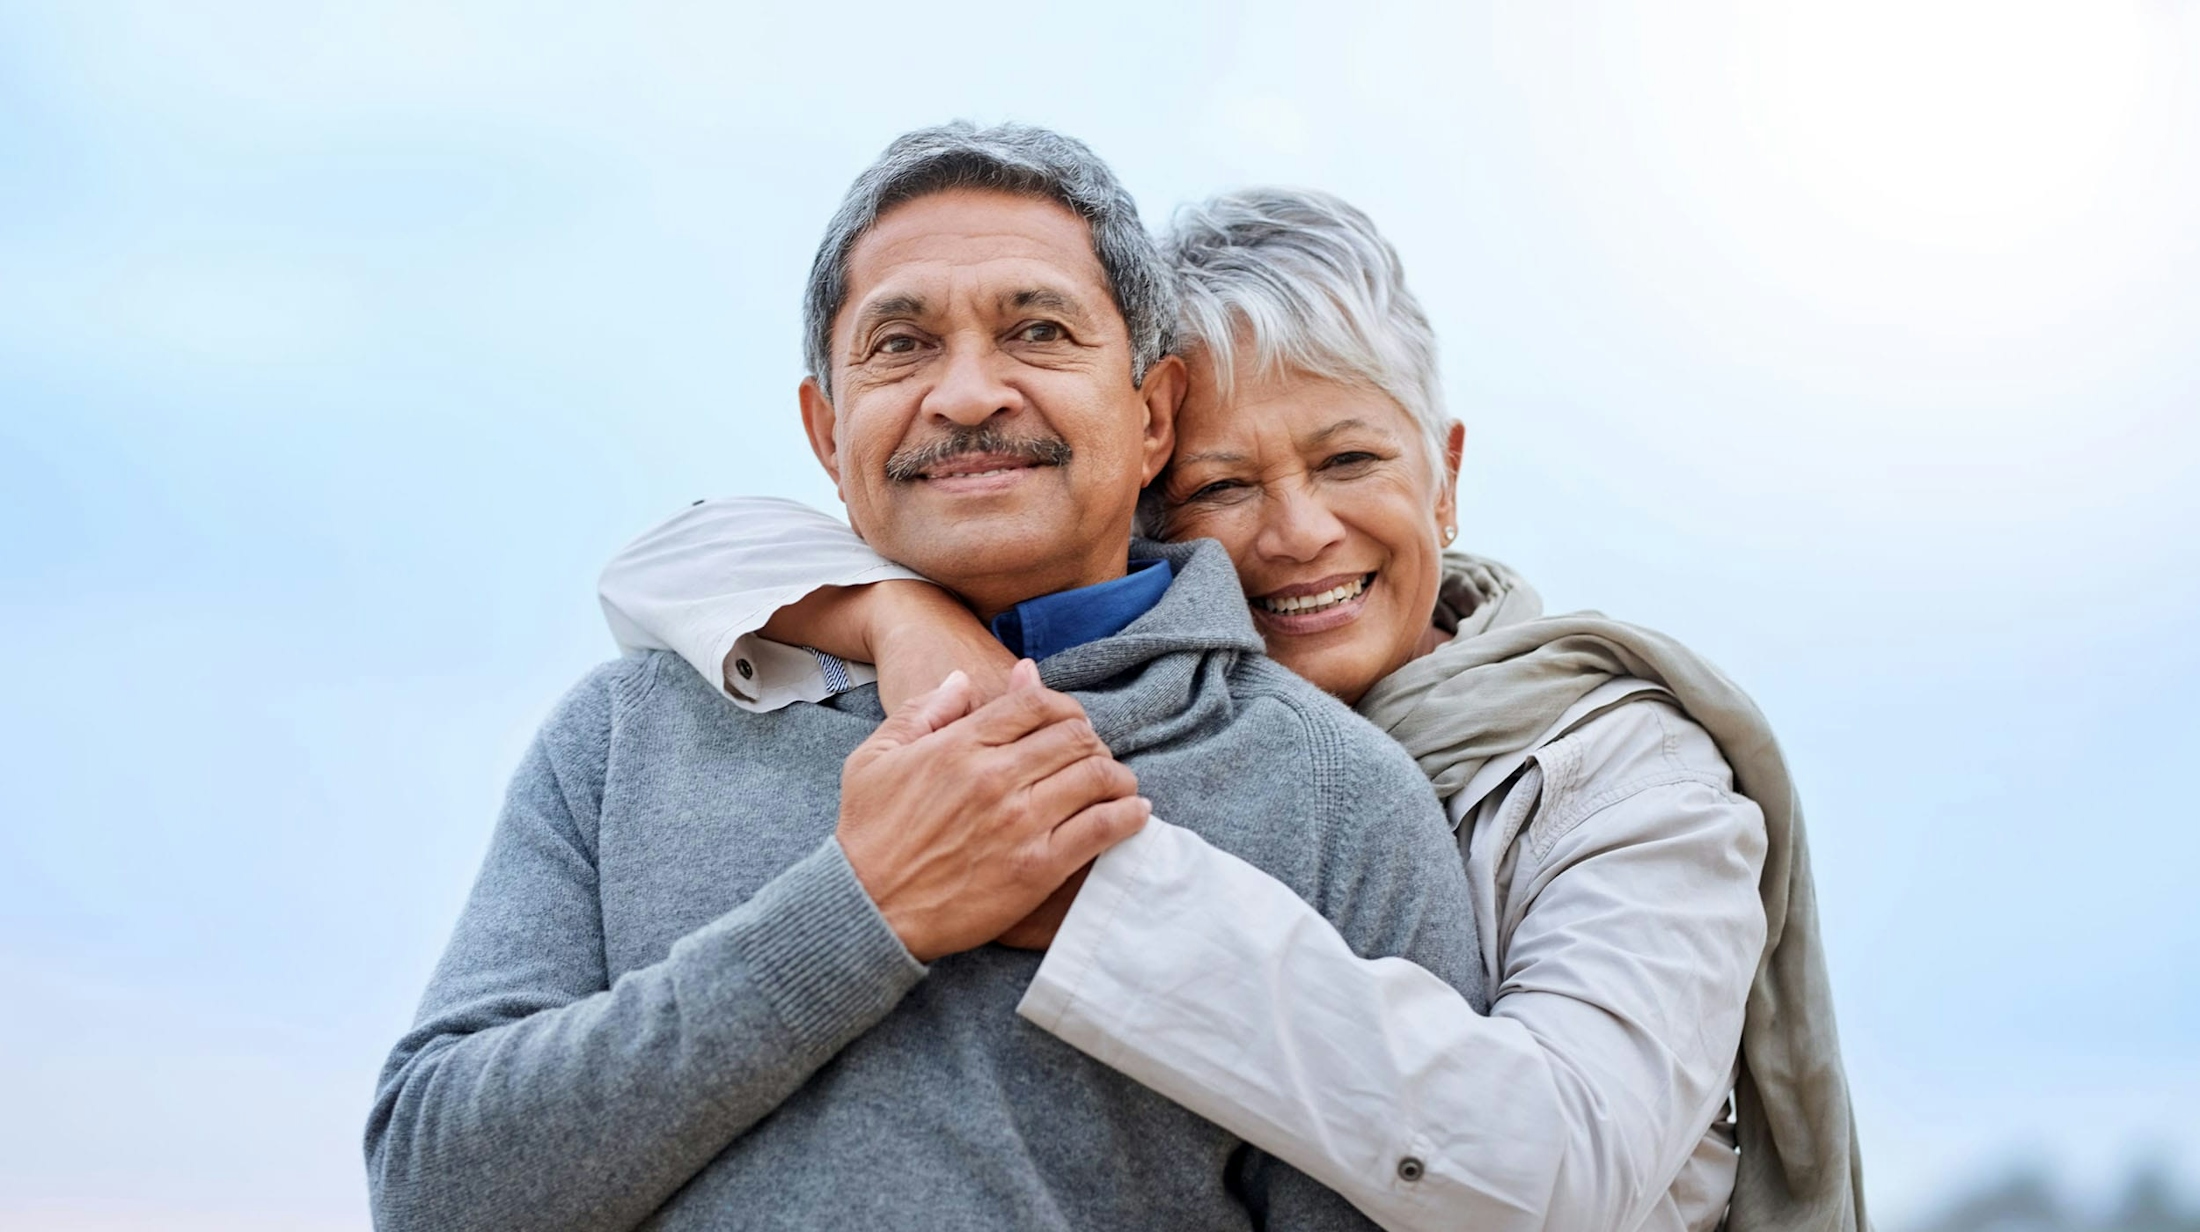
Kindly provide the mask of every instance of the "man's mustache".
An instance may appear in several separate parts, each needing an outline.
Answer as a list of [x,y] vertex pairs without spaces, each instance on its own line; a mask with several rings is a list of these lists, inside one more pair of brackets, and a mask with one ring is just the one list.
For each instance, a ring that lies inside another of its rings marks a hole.
[[885,475],[892,482],[911,482],[923,477],[926,472],[952,458],[968,454],[998,455],[1022,460],[1036,466],[1063,466],[1072,458],[1072,448],[1060,438],[1047,436],[1013,436],[989,426],[959,426],[949,430],[948,434],[924,445],[900,450],[891,455],[885,465]]

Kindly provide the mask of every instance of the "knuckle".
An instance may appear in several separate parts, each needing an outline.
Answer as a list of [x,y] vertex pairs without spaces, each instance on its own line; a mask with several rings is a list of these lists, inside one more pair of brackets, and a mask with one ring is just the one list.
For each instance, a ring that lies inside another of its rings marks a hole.
[[1074,721],[1064,721],[1056,724],[1055,729],[1065,751],[1073,756],[1086,757],[1105,753],[1105,749],[1095,740],[1081,723]]
[[1083,787],[1088,793],[1097,794],[1105,792],[1112,784],[1113,776],[1111,769],[1112,762],[1099,756],[1089,756],[1078,763],[1077,770]]
[[1037,845],[1027,844],[1018,847],[1011,855],[1008,864],[1012,875],[1018,883],[1029,884],[1042,881],[1050,871],[1051,861],[1045,851]]
[[989,783],[1004,791],[1027,785],[1037,777],[1034,767],[1041,760],[1037,755],[1040,750],[1025,742],[995,747],[974,767],[975,772],[983,775]]

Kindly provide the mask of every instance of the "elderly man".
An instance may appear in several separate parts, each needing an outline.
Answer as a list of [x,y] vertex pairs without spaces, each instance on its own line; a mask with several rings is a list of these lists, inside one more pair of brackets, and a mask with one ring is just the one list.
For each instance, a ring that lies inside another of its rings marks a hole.
[[984,704],[957,678],[885,721],[874,690],[860,688],[766,714],[739,709],[663,652],[599,667],[559,705],[520,767],[479,879],[411,1031],[390,1055],[366,1134],[376,1222],[388,1230],[784,1227],[1353,1227],[1365,1222],[1340,1198],[1014,1016],[1040,956],[994,944],[1099,851],[1143,825],[1149,808],[1269,872],[1323,911],[1361,954],[1400,954],[1479,993],[1476,942],[1446,824],[1425,781],[1404,754],[1337,704],[1263,658],[1228,559],[1215,547],[1131,543],[1137,492],[1165,461],[1184,370],[1168,353],[1170,283],[1128,196],[1084,146],[1038,129],[953,126],[903,136],[856,182],[822,242],[809,285],[804,424],[863,538],[946,586],[1026,657],[1006,694]]

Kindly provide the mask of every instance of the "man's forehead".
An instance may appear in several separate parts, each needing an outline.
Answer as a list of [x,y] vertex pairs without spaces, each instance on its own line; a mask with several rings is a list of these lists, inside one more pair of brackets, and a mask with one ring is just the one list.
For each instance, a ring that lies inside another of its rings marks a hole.
[[1093,251],[1090,225],[1067,208],[1048,199],[988,190],[955,189],[926,195],[888,209],[849,251],[847,304],[854,308],[884,297],[918,299],[932,305],[949,292],[975,293],[982,303],[1004,307],[1071,306],[1044,302],[1048,297],[1080,303],[1106,293],[1106,276]]

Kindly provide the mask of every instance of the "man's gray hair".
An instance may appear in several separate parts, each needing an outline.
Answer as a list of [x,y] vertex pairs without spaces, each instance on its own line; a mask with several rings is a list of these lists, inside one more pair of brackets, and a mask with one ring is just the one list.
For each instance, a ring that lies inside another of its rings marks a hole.
[[813,262],[804,298],[805,360],[808,371],[831,396],[831,327],[847,296],[847,262],[854,245],[894,206],[930,194],[957,189],[993,190],[1055,201],[1087,221],[1094,251],[1129,333],[1132,383],[1140,386],[1148,370],[1172,350],[1177,307],[1173,281],[1130,196],[1105,163],[1080,141],[1035,126],[1004,124],[981,129],[964,120],[908,132],[891,143],[875,163],[858,177],[831,221]]
[[1362,211],[1325,192],[1253,187],[1180,208],[1162,246],[1178,277],[1180,345],[1189,359],[1209,362],[1221,397],[1228,400],[1237,363],[1250,359],[1251,370],[1272,377],[1305,374],[1372,389],[1396,401],[1420,430],[1439,489],[1443,483],[1449,418],[1441,389],[1434,333],[1418,301],[1407,288],[1398,255]]

